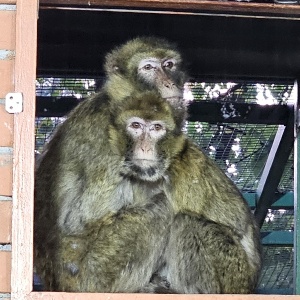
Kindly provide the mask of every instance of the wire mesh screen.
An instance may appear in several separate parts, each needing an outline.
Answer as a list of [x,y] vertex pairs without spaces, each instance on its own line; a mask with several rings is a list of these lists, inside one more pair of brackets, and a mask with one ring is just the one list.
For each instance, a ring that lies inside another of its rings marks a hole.
[[89,96],[94,93],[97,88],[97,84],[100,79],[88,78],[80,78],[58,77],[38,77],[36,81],[36,96],[51,97],[65,97],[69,96],[79,98],[84,98]]
[[278,191],[283,193],[287,191],[293,191],[294,189],[294,152],[292,151],[287,163],[286,163],[284,172],[280,182],[278,186]]
[[[255,192],[259,182],[279,125],[228,123],[186,122],[184,130],[189,137],[195,141],[201,149],[218,164],[233,181],[242,192]],[[279,83],[229,82],[221,83],[194,82],[185,84],[184,96],[187,101],[196,101],[254,103],[265,105],[272,104],[279,105],[289,103],[292,97],[293,89],[293,84],[285,83]],[[293,245],[264,245],[263,250],[263,266],[258,289],[258,293],[288,294],[292,293],[293,281]],[[36,82],[37,96],[42,97],[51,97],[63,102],[65,97],[73,97],[79,99],[92,95],[102,83],[102,78],[73,78],[39,77]],[[278,231],[287,232],[293,232],[294,222],[293,210],[269,209],[269,210],[261,231],[272,232]],[[52,116],[48,117],[36,117],[36,151],[41,152],[44,145],[58,124],[64,121],[65,117]],[[293,154],[291,154],[278,188],[278,192],[285,193],[293,190]]]
[[277,130],[277,126],[244,124],[212,124],[196,122],[189,122],[185,129],[187,133],[211,158],[215,160],[218,164],[235,183],[241,191],[255,191],[265,164],[270,149]]
[[293,84],[287,83],[268,83],[246,82],[196,82],[185,84],[185,98],[194,101],[218,101],[236,103],[255,103],[263,105],[278,104],[284,104],[289,102],[291,98],[293,89]]
[[291,209],[279,209],[275,210],[273,209],[269,209],[263,225],[261,230],[266,232],[275,231],[288,231],[292,232],[294,229],[294,211]]
[[258,293],[270,293],[291,294],[293,286],[293,247],[263,246],[263,266],[259,282]]

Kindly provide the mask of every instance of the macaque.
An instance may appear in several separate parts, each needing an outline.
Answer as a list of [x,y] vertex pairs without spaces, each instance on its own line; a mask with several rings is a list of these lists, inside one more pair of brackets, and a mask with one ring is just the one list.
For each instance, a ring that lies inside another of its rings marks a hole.
[[[95,119],[99,113],[95,98],[82,103],[81,111],[87,114],[78,114],[76,109],[58,129],[51,141],[36,174],[35,242],[36,248],[36,264],[38,272],[44,280],[45,288],[49,290],[97,292],[135,292],[147,288],[155,272],[160,268],[164,249],[166,247],[172,219],[172,207],[165,190],[165,174],[173,157],[185,142],[185,138],[176,126],[172,108],[169,103],[157,95],[149,92],[125,99],[122,106],[112,106],[106,111],[108,124],[104,124],[103,118]],[[99,136],[97,130],[84,133],[80,142],[74,145],[74,139],[80,137],[82,126],[77,125],[92,124],[97,127],[106,126],[107,130],[101,133],[107,142],[98,144]],[[69,183],[77,174],[76,185]],[[170,147],[174,142],[178,146]],[[55,158],[56,164],[50,163]]]

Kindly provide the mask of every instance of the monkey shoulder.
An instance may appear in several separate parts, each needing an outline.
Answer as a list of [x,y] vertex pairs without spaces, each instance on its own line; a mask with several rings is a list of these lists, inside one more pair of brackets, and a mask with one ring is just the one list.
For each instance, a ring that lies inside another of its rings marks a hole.
[[185,149],[180,158],[171,166],[170,175],[171,182],[174,187],[173,198],[175,209],[191,211],[198,213],[205,213],[206,215],[219,216],[216,220],[226,220],[228,215],[231,214],[230,207],[234,207],[234,217],[240,213],[242,219],[249,214],[249,209],[241,194],[235,185],[217,165],[214,161],[207,156],[201,149],[191,141],[187,141]]

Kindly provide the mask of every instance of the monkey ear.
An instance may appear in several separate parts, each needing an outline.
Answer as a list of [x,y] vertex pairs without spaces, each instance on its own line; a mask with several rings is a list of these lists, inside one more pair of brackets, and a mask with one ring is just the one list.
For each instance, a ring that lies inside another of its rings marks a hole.
[[104,69],[107,74],[107,75],[111,75],[119,72],[120,70],[120,69],[117,62],[115,51],[113,51],[106,56],[105,60]]
[[114,67],[113,65],[113,71],[115,72],[119,72],[119,68],[116,64]]

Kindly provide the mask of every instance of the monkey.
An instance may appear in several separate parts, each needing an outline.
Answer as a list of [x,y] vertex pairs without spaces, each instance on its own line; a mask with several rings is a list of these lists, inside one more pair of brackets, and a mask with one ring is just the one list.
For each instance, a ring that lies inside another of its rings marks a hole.
[[[171,206],[165,190],[164,176],[172,157],[176,155],[177,147],[168,147],[175,141],[179,148],[186,138],[177,128],[172,107],[165,100],[153,93],[143,93],[142,95],[129,97],[122,105],[111,105],[106,111],[108,118],[113,118],[106,132],[106,144],[100,149],[94,139],[98,139],[96,131],[75,147],[85,147],[79,151],[74,148],[74,159],[69,151],[77,132],[75,118],[79,118],[81,123],[96,124],[94,117],[98,112],[98,106],[89,101],[98,101],[98,97],[84,102],[85,109],[94,109],[84,116],[76,111],[64,122],[50,142],[48,150],[36,173],[35,255],[38,272],[44,280],[45,288],[51,290],[69,291],[104,292],[134,292],[146,290],[151,281],[155,282],[160,276],[153,276],[160,266],[164,248],[167,243],[169,227],[172,219]],[[66,186],[70,177],[73,167],[83,181],[68,192],[81,193],[71,200],[67,194],[61,194],[60,185]],[[74,160],[64,172],[60,159],[66,156]],[[85,161],[87,150],[94,162],[88,166]],[[101,156],[105,150],[109,153],[104,161]],[[58,160],[50,171],[51,165],[55,156]],[[50,178],[58,172],[61,176],[54,180]],[[90,181],[98,183],[91,190]],[[158,279],[162,289],[165,282]],[[84,164],[85,170],[81,169],[80,162]]]
[[[51,196],[39,202],[36,217],[37,267],[44,275],[46,288],[53,290],[79,292],[140,292],[185,293],[253,293],[257,281],[261,262],[258,231],[250,210],[235,186],[209,158],[178,129],[173,107],[153,91],[129,97],[122,105],[111,106],[107,113],[112,118],[107,133],[107,142],[111,159],[105,162],[91,153],[97,151],[102,154],[102,149],[97,149],[97,143],[88,145],[89,150],[95,160],[83,176],[93,176],[98,183],[97,192],[88,189],[88,179],[77,191],[95,193],[94,202],[88,199],[92,209],[88,210],[85,203],[77,202],[66,205],[66,199]],[[68,131],[68,136],[79,134],[69,122],[71,118],[66,120],[65,126],[71,126]],[[85,221],[85,226],[73,229],[75,217]],[[58,148],[61,143],[59,139],[62,132],[58,132],[52,141]],[[97,114],[97,105],[92,105],[95,111],[88,114],[87,119],[92,122],[91,115]],[[49,172],[49,166],[41,164],[39,168],[47,167],[41,174]],[[81,153],[78,162],[84,160],[85,153]],[[52,154],[59,157],[67,154],[57,152]],[[75,114],[81,121],[84,116]],[[156,134],[146,137],[152,131]],[[65,179],[60,177],[61,185]],[[85,102],[90,109],[91,103]],[[76,164],[68,168],[76,167],[80,171]],[[54,172],[61,172],[58,167]],[[88,195],[80,198],[87,199]]]

